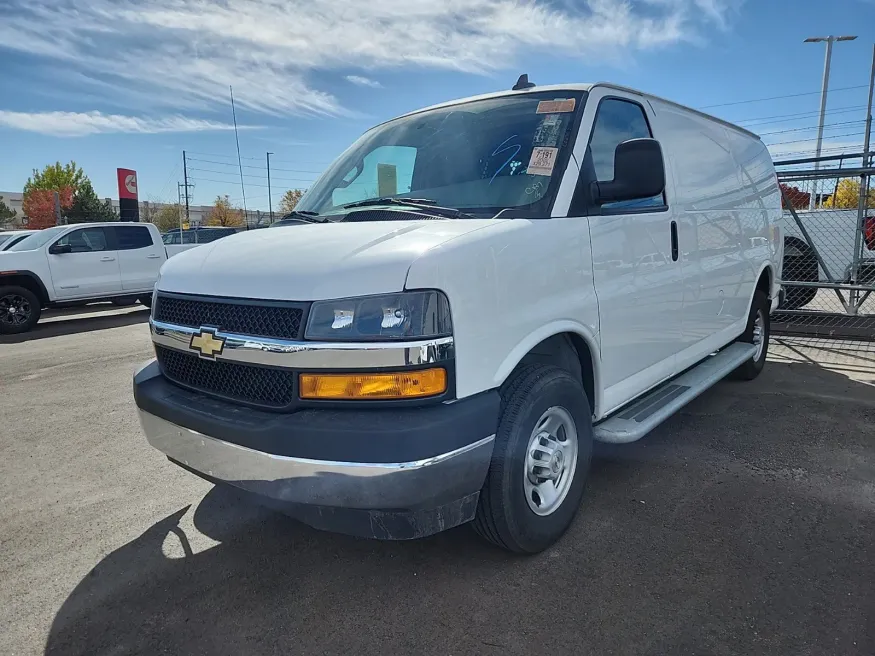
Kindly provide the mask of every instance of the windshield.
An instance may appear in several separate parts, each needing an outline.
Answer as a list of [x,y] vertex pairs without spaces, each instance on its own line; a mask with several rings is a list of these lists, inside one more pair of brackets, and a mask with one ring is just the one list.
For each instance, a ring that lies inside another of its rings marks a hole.
[[336,160],[299,202],[295,209],[323,214],[340,214],[346,204],[374,198],[396,197],[427,198],[442,206],[456,208],[470,214],[492,216],[506,208],[525,209],[527,215],[536,218],[548,216],[570,152],[574,126],[584,104],[585,91],[542,91],[480,100],[422,112],[380,125],[367,132]]
[[29,235],[19,242],[8,248],[6,252],[26,251],[38,249],[65,230],[66,226],[59,226],[39,231]]

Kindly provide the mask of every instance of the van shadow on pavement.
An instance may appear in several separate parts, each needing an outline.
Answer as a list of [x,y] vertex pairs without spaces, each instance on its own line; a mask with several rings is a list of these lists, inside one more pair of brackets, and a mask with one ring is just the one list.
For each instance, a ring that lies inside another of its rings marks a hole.
[[[221,544],[194,554],[178,522],[191,508],[182,507],[106,557],[79,583],[57,613],[45,646],[47,654],[282,654],[327,653],[370,654],[596,654],[875,653],[875,564],[871,552],[875,527],[875,435],[875,405],[774,392],[774,375],[751,383],[723,383],[639,443],[621,447],[599,445],[587,495],[570,533],[549,552],[528,558],[510,556],[483,543],[465,526],[418,542],[399,543],[369,541],[315,531],[284,516],[246,503],[228,488],[214,487],[194,509],[194,527]],[[775,374],[800,386],[848,388],[849,398],[868,392],[863,385],[813,365],[769,363]],[[168,558],[161,549],[167,539],[182,545],[184,558]]]

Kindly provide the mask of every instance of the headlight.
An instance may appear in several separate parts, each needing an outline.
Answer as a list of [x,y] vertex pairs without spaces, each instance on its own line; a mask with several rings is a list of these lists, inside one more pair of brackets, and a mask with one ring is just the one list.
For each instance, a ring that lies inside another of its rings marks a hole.
[[312,306],[305,334],[306,339],[335,341],[398,340],[451,335],[452,329],[448,300],[440,291],[415,291],[384,295],[315,302]]

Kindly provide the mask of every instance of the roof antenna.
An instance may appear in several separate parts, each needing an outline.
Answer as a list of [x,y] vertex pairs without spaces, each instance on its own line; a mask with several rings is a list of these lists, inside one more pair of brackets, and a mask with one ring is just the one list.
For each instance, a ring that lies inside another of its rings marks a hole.
[[515,91],[533,88],[536,86],[534,83],[529,82],[528,75],[526,74],[521,74],[516,83],[511,89]]

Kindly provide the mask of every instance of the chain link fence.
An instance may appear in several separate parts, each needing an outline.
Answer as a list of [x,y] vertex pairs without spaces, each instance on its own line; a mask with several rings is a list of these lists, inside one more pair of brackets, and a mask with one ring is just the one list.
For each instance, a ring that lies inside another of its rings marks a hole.
[[847,155],[790,160],[775,163],[781,188],[784,210],[781,226],[785,235],[782,280],[786,297],[772,320],[776,332],[832,337],[858,338],[875,340],[875,203],[875,191],[870,182],[875,169],[867,156],[861,152]]

